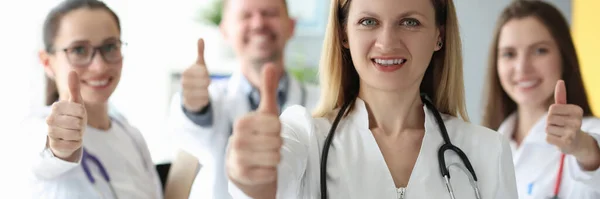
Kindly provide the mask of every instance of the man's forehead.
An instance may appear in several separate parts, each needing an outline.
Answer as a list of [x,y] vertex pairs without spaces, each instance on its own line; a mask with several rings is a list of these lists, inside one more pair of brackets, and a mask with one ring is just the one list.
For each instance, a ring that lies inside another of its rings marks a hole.
[[266,7],[275,7],[284,6],[286,13],[288,9],[286,0],[224,0],[224,9],[230,9],[228,8],[234,6],[238,9],[248,9]]

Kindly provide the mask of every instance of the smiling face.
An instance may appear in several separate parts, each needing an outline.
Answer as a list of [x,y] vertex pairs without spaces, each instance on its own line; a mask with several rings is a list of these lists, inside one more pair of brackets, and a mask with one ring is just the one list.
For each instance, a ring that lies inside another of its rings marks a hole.
[[[55,80],[61,99],[65,99],[70,96],[68,86],[68,75],[70,71],[75,71],[80,75],[81,90],[81,94],[86,104],[99,104],[106,103],[116,88],[121,76],[122,62],[120,47],[120,32],[117,24],[113,16],[105,10],[101,9],[96,9],[80,8],[67,13],[61,17],[59,27],[54,42],[54,53],[41,56],[47,75]],[[95,47],[98,47],[92,59],[88,61],[87,57],[92,54]]]
[[519,106],[544,106],[549,104],[552,98],[556,82],[561,78],[562,72],[562,61],[559,49],[555,41],[547,28],[534,17],[527,17],[519,19],[514,19],[509,21],[502,27],[498,43],[498,51],[497,68],[501,85],[511,99],[516,102]]
[[434,51],[441,49],[437,44],[440,35],[435,19],[435,10],[430,0],[352,0],[346,26],[347,40],[346,47],[350,49],[352,60],[361,80],[361,85],[384,90],[397,90],[418,87],[430,62]]
[[239,58],[246,62],[253,63],[254,72],[260,73],[263,63],[278,61],[282,59],[285,46],[287,42],[293,34],[295,22],[288,15],[286,5],[283,0],[227,0],[221,31],[226,39],[231,45]]

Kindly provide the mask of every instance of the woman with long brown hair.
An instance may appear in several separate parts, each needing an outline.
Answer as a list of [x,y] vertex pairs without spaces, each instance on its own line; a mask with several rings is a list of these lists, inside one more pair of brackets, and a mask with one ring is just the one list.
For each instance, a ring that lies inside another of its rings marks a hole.
[[540,1],[515,1],[504,10],[498,22],[491,50],[488,70],[487,99],[483,121],[485,126],[498,131],[510,140],[519,193],[519,198],[546,198],[550,197],[583,199],[600,198],[600,150],[598,142],[600,138],[600,120],[594,117],[590,108],[580,72],[575,48],[570,35],[568,23],[558,10],[550,4]]
[[286,109],[279,120],[277,116],[275,81],[270,67],[266,67],[262,77],[260,110],[243,117],[235,123],[227,154],[226,165],[230,182],[229,191],[236,198],[382,198],[516,198],[514,172],[508,144],[500,135],[486,128],[468,123],[465,111],[461,48],[457,19],[453,0],[333,0],[331,4],[327,31],[325,37],[320,69],[322,92],[320,104],[312,116],[305,108],[297,106]]

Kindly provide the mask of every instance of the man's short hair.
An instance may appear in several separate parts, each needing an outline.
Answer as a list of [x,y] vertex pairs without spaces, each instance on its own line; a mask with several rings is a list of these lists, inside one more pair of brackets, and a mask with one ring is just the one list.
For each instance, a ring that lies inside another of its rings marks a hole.
[[[281,0],[283,1],[286,14],[290,15],[289,14],[289,11],[287,5],[287,1],[285,0]],[[223,14],[224,12],[226,7],[229,0],[223,0],[223,4],[221,5],[223,5],[222,10],[223,8]]]

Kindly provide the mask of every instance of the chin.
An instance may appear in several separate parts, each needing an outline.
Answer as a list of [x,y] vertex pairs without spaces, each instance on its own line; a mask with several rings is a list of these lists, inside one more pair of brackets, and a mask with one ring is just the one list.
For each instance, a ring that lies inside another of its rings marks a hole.
[[547,99],[548,98],[542,98],[541,99],[542,95],[519,95],[514,98],[515,103],[519,106],[539,106],[546,103]]
[[103,105],[107,103],[108,103],[108,101],[109,97],[99,96],[91,96],[87,98],[84,96],[85,103],[88,105]]

